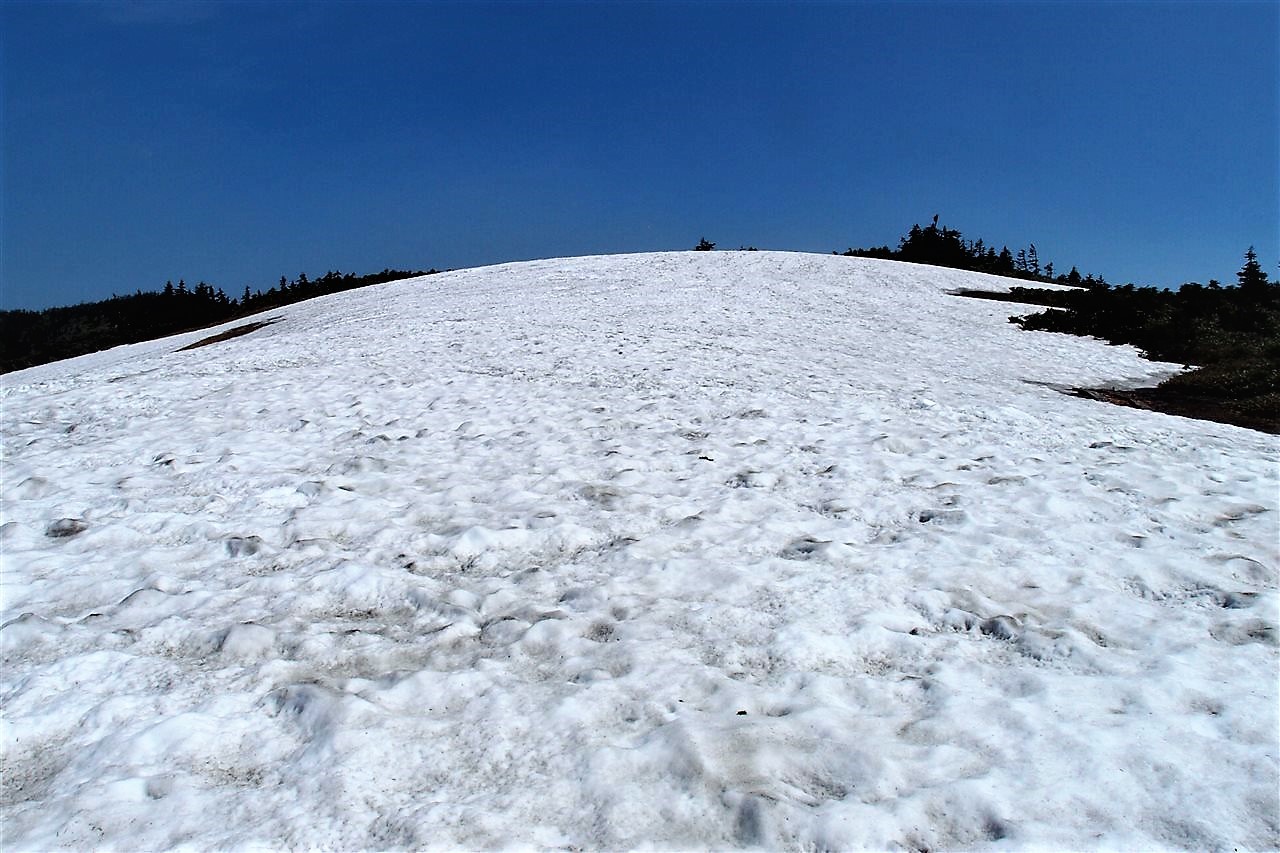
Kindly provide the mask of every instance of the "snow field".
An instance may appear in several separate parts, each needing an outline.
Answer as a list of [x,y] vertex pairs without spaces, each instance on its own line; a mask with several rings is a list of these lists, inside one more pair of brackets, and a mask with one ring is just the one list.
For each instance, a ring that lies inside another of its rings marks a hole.
[[1255,432],[1070,398],[1054,388],[1151,377],[1174,369],[1092,340],[1022,332],[1004,321],[1018,306],[947,296],[954,287],[1005,288],[1003,279],[895,263],[766,252],[642,255],[533,262],[451,273],[337,295],[269,312],[279,323],[207,348],[172,352],[206,331],[7,375],[3,387],[3,803],[5,846],[14,849],[498,848],[1274,848],[1280,845],[1277,691],[1277,472],[1275,439]]

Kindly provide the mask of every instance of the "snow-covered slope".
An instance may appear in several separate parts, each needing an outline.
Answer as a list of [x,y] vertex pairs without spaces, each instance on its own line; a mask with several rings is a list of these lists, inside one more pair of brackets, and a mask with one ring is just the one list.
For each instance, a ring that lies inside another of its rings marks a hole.
[[1070,398],[1054,387],[1143,379],[1174,369],[1092,340],[1020,331],[1005,321],[1016,306],[945,295],[956,287],[1005,288],[1007,281],[959,271],[825,256],[758,252],[639,255],[508,264],[370,288],[271,311],[278,323],[214,346],[174,353],[204,331],[3,377],[3,828],[5,849],[487,848],[1274,848],[1280,845],[1277,793],[1277,442],[1261,433]]

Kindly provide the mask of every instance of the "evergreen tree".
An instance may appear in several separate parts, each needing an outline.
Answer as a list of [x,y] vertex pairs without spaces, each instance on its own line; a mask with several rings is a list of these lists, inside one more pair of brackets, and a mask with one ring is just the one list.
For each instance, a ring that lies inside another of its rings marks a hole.
[[996,271],[1003,273],[1011,273],[1015,271],[1014,259],[1007,246],[1003,246],[998,258]]
[[1253,295],[1265,294],[1271,286],[1266,273],[1261,267],[1253,247],[1250,246],[1245,255],[1246,261],[1244,265],[1237,273],[1238,285],[1242,293]]

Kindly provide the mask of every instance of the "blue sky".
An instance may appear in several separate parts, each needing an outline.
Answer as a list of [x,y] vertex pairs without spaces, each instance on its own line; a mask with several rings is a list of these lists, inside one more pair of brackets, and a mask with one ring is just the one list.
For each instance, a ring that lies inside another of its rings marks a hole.
[[0,4],[2,117],[0,292],[2,307],[42,307],[161,287],[166,279],[210,282],[233,294],[300,273],[467,266],[534,257],[691,248],[702,235],[726,248],[742,245],[810,251],[889,243],[935,213],[967,235],[1015,248],[1035,241],[1041,258],[1120,280],[1163,285],[1232,278],[1251,243],[1273,276],[1280,253],[1280,3],[224,3]]

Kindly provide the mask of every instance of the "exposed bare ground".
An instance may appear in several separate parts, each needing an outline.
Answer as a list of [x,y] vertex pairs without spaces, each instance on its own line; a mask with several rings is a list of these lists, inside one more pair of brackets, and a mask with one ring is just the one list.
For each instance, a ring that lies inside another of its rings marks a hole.
[[248,334],[259,329],[277,322],[279,318],[272,318],[262,321],[257,321],[232,328],[216,335],[201,339],[195,342],[180,348],[178,351],[189,350],[210,345]]
[[1230,424],[1273,434],[1280,434],[1280,413],[1275,412],[1265,413],[1242,411],[1229,400],[1225,400],[1192,396],[1157,387],[1124,390],[1075,388],[1069,392],[1075,396],[1123,406],[1155,411],[1197,419]]

